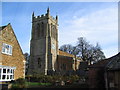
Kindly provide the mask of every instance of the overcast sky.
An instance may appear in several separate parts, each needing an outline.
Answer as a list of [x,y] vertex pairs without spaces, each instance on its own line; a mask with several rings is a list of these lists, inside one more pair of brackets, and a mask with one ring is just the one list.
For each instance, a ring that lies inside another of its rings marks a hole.
[[78,36],[79,37],[85,37],[90,43],[91,44],[95,45],[98,42],[100,45],[106,57],[110,57],[118,53],[118,3],[116,2],[70,2],[44,2],[13,2],[3,2],[2,5],[2,25],[6,25],[9,23],[11,23],[18,40],[23,51],[23,53],[28,52],[29,54],[30,49],[31,29],[31,24],[32,26],[31,19],[32,13],[34,10],[35,16],[38,16],[42,14],[45,14],[48,7],[49,5],[50,9],[50,14],[55,17],[57,13],[59,19],[58,24],[59,22],[59,47],[64,44],[69,44],[76,45]]

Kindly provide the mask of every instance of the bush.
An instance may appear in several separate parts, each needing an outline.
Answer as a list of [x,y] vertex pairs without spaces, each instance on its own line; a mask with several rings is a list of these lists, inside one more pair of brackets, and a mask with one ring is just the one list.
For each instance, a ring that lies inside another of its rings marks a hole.
[[50,83],[54,84],[57,80],[57,82],[61,82],[61,81],[73,83],[81,79],[80,78],[78,75],[65,76],[61,76],[55,75],[56,76],[46,75],[35,75],[33,76],[26,76],[27,81],[30,82],[35,82],[46,83]]
[[20,78],[16,80],[15,83],[21,84],[25,84],[26,80],[24,78]]
[[27,87],[26,82],[27,81],[23,78],[21,78],[17,79],[12,85],[12,88],[26,88]]

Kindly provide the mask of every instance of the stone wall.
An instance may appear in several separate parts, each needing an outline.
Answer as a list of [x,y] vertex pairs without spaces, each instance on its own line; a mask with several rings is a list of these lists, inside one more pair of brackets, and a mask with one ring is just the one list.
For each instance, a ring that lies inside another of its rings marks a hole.
[[2,43],[0,46],[0,51],[1,53],[3,43],[5,43],[12,46],[12,55],[11,55],[0,53],[0,56],[3,58],[1,59],[0,57],[1,61],[0,59],[0,64],[3,65],[7,66],[16,67],[15,71],[14,72],[14,79],[17,79],[23,77],[21,78],[25,77],[25,59],[23,53],[19,44],[12,28],[10,24],[8,24],[4,29],[0,31],[2,34],[1,33],[2,37],[1,43]]
[[59,55],[57,60],[58,62],[58,70],[65,71],[75,70],[74,69],[73,67],[74,61],[72,57],[62,56]]
[[[58,51],[58,36],[57,19],[53,19],[50,15],[49,10],[46,11],[48,12],[44,15],[39,16],[36,18],[33,12],[32,19],[32,33],[30,49],[30,64],[29,68],[30,67],[28,71],[28,74],[47,74],[46,72],[50,70],[53,70],[53,72],[56,68],[56,62]],[[39,65],[40,63],[41,64],[40,66],[42,67],[39,67]]]

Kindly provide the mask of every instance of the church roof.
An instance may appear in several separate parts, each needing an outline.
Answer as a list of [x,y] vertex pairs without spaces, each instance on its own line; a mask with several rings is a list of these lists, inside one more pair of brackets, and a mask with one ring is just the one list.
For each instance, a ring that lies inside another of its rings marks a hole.
[[70,54],[66,52],[59,50],[59,55],[62,56],[73,57],[75,56],[72,54]]

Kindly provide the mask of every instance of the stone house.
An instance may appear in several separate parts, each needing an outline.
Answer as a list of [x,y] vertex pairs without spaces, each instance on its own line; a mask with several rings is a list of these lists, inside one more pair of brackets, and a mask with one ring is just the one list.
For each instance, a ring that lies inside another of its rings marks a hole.
[[0,27],[0,81],[9,81],[14,80],[20,78],[24,78],[25,76],[25,61],[23,53],[18,41],[12,27],[10,23],[8,25]]
[[98,62],[94,64],[89,66],[89,74],[88,72],[89,76],[89,87],[92,88],[102,88],[106,90],[111,90],[113,89],[120,90],[120,53],[118,53],[118,54],[112,57],[99,61]]

